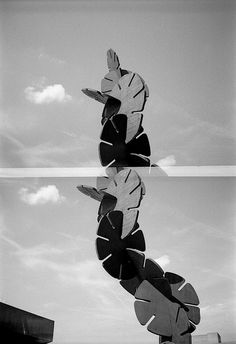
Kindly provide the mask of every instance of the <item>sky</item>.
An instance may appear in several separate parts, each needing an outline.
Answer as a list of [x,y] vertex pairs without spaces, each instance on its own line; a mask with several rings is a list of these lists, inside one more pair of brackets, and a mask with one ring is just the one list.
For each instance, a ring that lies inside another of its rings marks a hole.
[[[1,301],[46,317],[55,321],[54,342],[97,343],[120,342],[135,343],[146,342],[155,343],[158,339],[139,324],[134,311],[134,298],[119,285],[118,281],[106,273],[97,257],[95,246],[96,233],[98,226],[97,220],[98,202],[80,193],[76,188],[77,184],[95,185],[95,178],[40,178],[14,179],[1,179],[2,208],[1,227],[1,252],[2,256],[1,291]],[[236,256],[235,215],[235,180],[229,177],[197,178],[186,177],[182,178],[167,177],[159,178],[143,177],[146,189],[146,194],[140,206],[139,223],[144,234],[147,248],[144,256],[157,260],[164,270],[176,273],[184,277],[195,289],[200,299],[201,321],[194,334],[203,334],[211,332],[219,332],[223,342],[235,340],[236,300],[236,277],[235,260]]]
[[106,59],[106,52],[110,47],[117,52],[122,67],[140,74],[146,82],[150,91],[150,96],[145,108],[143,124],[150,141],[153,163],[170,156],[176,165],[235,165],[235,97],[234,93],[235,77],[235,1],[223,1],[110,1],[11,1],[1,1],[2,90],[1,121],[2,146],[1,167],[52,167],[95,166],[99,165],[97,147],[101,130],[100,122],[103,105],[85,96],[80,89],[87,87],[100,90],[100,81],[107,72]]
[[[0,168],[51,167],[99,167],[98,148],[103,105],[85,96],[80,89],[87,87],[100,90],[100,81],[107,72],[106,52],[110,47],[117,52],[122,67],[140,74],[148,85],[150,96],[145,106],[143,124],[151,145],[151,160],[167,166],[230,166],[236,164],[235,149],[235,2],[226,0],[168,1],[4,1],[0,2],[1,41],[1,88],[0,125],[1,143]],[[76,188],[78,184],[96,185],[96,178],[0,178],[1,196],[1,301],[55,320],[54,342],[128,342],[156,342],[157,338],[138,323],[133,308],[133,298],[113,279],[104,271],[96,256],[95,245],[98,203],[78,192]],[[140,209],[139,222],[145,236],[147,247],[146,256],[158,260],[164,270],[178,273],[194,286],[200,298],[202,320],[195,333],[220,332],[223,341],[236,340],[233,330],[236,326],[235,289],[235,180],[229,177],[213,178],[164,178],[144,177],[147,192]]]

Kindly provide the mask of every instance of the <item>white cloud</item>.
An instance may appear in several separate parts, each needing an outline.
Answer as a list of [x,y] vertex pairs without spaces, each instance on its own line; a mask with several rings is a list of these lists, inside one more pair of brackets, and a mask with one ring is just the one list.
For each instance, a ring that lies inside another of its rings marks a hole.
[[55,185],[49,185],[47,186],[41,187],[38,191],[34,192],[28,192],[30,191],[26,188],[22,188],[19,190],[19,194],[22,201],[30,205],[44,204],[49,203],[60,203],[65,200],[65,197],[60,195],[59,191]]
[[104,278],[104,271],[101,264],[98,260],[86,260],[81,262],[77,262],[73,264],[49,264],[49,268],[53,270],[58,273],[58,276],[61,281],[68,285],[74,285],[79,284],[87,287],[88,286],[95,288],[107,288],[110,284],[110,280]]
[[162,267],[162,268],[169,264],[170,263],[170,259],[168,255],[164,255],[154,260]]
[[157,163],[157,165],[161,167],[164,166],[174,166],[176,164],[176,160],[174,155],[170,155],[162,159],[160,159]]
[[56,102],[63,103],[71,100],[73,98],[68,94],[67,94],[64,87],[60,84],[53,84],[55,85],[50,85],[41,90],[37,90],[36,87],[30,86],[25,89],[25,96],[27,100],[35,104],[48,104],[54,102]]

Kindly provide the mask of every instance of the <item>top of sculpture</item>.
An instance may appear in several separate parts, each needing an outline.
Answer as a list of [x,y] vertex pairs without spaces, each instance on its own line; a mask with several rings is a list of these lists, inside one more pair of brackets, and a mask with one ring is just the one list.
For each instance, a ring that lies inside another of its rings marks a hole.
[[82,89],[83,93],[92,98],[104,104],[105,104],[102,117],[102,124],[104,124],[106,120],[116,114],[125,114],[128,116],[134,113],[140,112],[144,110],[145,104],[149,94],[148,88],[142,77],[138,74],[121,68],[118,56],[111,48],[107,52],[107,64],[109,72],[105,74],[104,78],[101,81],[101,91],[88,88]]

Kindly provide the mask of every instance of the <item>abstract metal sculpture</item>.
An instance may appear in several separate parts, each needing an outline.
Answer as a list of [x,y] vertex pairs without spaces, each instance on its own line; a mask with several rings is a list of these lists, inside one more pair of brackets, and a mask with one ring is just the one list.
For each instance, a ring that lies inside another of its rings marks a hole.
[[149,159],[151,152],[148,138],[142,126],[144,106],[149,95],[149,90],[143,79],[137,74],[121,68],[117,54],[110,48],[107,53],[107,63],[109,72],[105,75],[101,82],[101,92],[87,88],[82,90],[86,95],[104,104],[101,122],[103,126],[100,137],[99,152],[101,164],[106,167],[107,177],[98,177],[96,187],[82,185],[78,186],[79,191],[101,203],[98,212],[99,227],[98,225],[96,244],[98,258],[103,261],[103,268],[113,277],[120,280],[120,285],[135,297],[134,307],[136,315],[140,324],[145,325],[149,322],[147,329],[151,332],[160,336],[160,342],[169,341],[179,344],[191,344],[191,335],[200,321],[199,299],[193,287],[180,276],[170,272],[164,272],[158,264],[141,253],[145,251],[145,242],[143,233],[139,228],[138,220],[139,212],[138,208],[145,193],[145,186],[137,172],[132,167],[147,167],[152,166]]

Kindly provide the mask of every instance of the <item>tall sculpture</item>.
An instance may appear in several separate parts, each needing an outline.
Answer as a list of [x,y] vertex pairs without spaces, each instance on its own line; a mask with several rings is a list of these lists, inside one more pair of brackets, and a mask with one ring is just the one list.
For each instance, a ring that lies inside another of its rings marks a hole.
[[101,122],[102,128],[100,137],[99,152],[101,164],[106,167],[107,177],[98,177],[96,187],[81,185],[77,187],[81,192],[100,202],[98,213],[98,226],[96,244],[98,258],[102,261],[103,268],[114,278],[118,279],[121,286],[135,297],[134,308],[138,321],[143,325],[149,323],[147,327],[148,331],[160,336],[160,342],[169,341],[179,344],[186,344],[191,343],[191,335],[200,321],[199,299],[192,285],[185,282],[184,278],[171,272],[164,272],[160,266],[153,260],[145,257],[145,241],[143,233],[138,224],[139,206],[145,194],[145,186],[134,167],[148,167],[157,165],[151,163],[149,159],[151,152],[148,138],[142,125],[144,108],[149,94],[149,89],[140,75],[121,68],[117,54],[111,48],[107,53],[107,63],[109,72],[105,75],[101,82],[101,91],[86,88],[82,90],[86,95],[104,104]]

